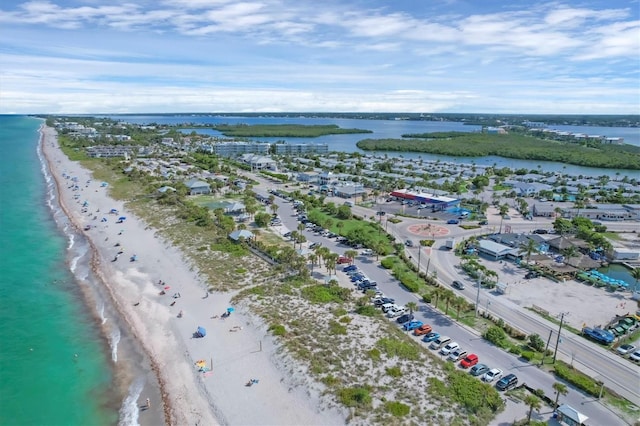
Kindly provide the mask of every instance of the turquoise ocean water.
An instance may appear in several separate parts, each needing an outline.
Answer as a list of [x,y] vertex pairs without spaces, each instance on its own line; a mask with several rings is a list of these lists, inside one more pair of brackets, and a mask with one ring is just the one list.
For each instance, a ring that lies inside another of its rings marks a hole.
[[118,423],[120,399],[114,392],[114,374],[109,340],[105,338],[96,316],[87,307],[81,283],[71,271],[85,268],[84,274],[88,276],[88,266],[82,266],[82,257],[87,258],[86,247],[64,230],[64,221],[51,194],[51,181],[43,172],[38,146],[40,120],[17,116],[0,116],[0,145],[3,154],[0,160],[0,268],[1,274],[0,291],[0,425],[105,425]]

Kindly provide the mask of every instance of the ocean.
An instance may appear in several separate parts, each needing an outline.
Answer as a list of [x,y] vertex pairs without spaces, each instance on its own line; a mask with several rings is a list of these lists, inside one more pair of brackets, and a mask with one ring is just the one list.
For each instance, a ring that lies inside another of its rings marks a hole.
[[72,232],[58,206],[51,178],[46,172],[38,148],[40,120],[21,116],[0,116],[0,144],[3,154],[0,160],[0,236],[1,301],[0,320],[0,425],[106,425],[119,423],[123,397],[118,395],[113,356],[113,340],[106,337],[97,310],[88,308],[85,287],[91,286],[91,274],[88,265],[88,244]]

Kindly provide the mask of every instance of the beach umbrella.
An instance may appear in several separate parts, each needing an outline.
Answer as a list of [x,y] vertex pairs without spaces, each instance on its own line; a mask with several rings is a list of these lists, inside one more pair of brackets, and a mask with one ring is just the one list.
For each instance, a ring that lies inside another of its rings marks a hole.
[[117,219],[122,221],[126,220],[126,217],[122,216]]
[[164,288],[165,290],[169,290],[170,288],[170,286],[165,286]]
[[232,307],[228,307],[227,310],[228,313],[234,312],[236,310]]
[[203,327],[199,326],[197,329],[197,333],[201,336],[203,337],[206,336],[206,331]]

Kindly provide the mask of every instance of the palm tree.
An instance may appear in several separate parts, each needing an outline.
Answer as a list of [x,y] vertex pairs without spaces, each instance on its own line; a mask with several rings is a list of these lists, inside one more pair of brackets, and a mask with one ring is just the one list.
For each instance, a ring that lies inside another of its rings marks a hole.
[[305,226],[303,223],[299,223],[297,226],[297,230],[301,233],[305,230],[306,227]]
[[315,253],[310,253],[307,257],[307,258],[311,263],[311,271],[313,274],[313,269],[318,259],[318,255]]
[[554,408],[558,408],[558,402],[560,394],[565,395],[568,393],[568,389],[566,385],[560,382],[555,382],[552,387],[556,392],[556,398],[554,404]]
[[636,267],[636,268],[632,270],[631,275],[635,280],[634,287],[634,293],[637,292],[638,288],[638,283],[640,280],[640,267]]
[[355,257],[359,254],[358,253],[356,250],[350,249],[351,250],[347,250],[344,252],[344,256],[350,259],[351,259],[349,263],[353,263],[355,261]]
[[527,263],[529,263],[532,252],[533,253],[538,251],[537,243],[533,240],[532,239],[528,239],[526,243],[522,244],[520,248],[520,253],[526,253],[526,257]]
[[273,203],[270,206],[270,208],[273,214],[275,215],[277,213],[279,206],[277,204]]
[[434,306],[436,307],[437,310],[439,298],[443,296],[445,290],[443,287],[437,286],[436,287],[431,294],[435,297],[435,302]]
[[409,310],[411,315],[413,312],[418,310],[418,306],[416,302],[409,302],[405,305]]
[[466,308],[468,305],[467,300],[463,297],[461,296],[457,296],[453,299],[452,303],[454,307],[455,307],[457,311],[456,320],[459,320],[460,312],[461,310]]
[[578,248],[577,250],[576,246],[571,245],[562,250],[563,255],[567,258],[566,259],[565,263],[569,264],[569,260],[573,257],[577,257],[579,253],[578,252]]
[[446,303],[445,311],[445,315],[448,315],[448,310],[450,305],[452,301],[456,296],[454,292],[453,291],[449,289],[445,289],[442,296]]
[[525,404],[529,406],[529,411],[527,419],[527,424],[529,424],[531,420],[531,416],[534,409],[537,411],[541,408],[542,404],[541,400],[536,396],[534,395],[527,395],[524,400]]

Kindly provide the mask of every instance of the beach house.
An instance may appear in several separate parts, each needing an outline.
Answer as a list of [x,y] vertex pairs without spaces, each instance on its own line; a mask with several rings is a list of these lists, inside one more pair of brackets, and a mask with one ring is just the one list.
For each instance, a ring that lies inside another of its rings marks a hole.
[[210,194],[211,191],[210,186],[208,183],[195,179],[191,179],[185,182],[186,187],[187,186],[189,195]]

